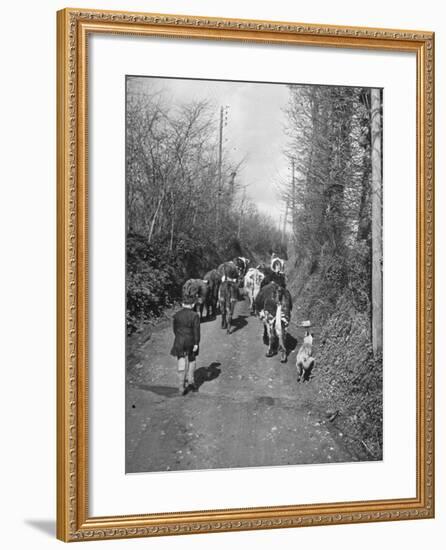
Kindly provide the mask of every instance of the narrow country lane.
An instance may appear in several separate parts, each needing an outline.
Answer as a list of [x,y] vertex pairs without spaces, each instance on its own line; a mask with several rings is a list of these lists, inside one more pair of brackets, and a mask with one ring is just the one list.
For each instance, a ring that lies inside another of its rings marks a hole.
[[[200,354],[197,359],[196,381],[199,386],[199,392],[178,396],[176,362],[169,354],[173,339],[172,327],[168,326],[155,330],[150,338],[138,351],[138,361],[130,362],[127,375],[127,443],[126,472],[135,472],[219,468],[336,462],[343,462],[355,460],[342,445],[342,439],[333,434],[323,412],[314,409],[312,397],[317,390],[315,381],[297,384],[295,369],[295,353],[291,353],[287,364],[281,364],[278,355],[271,358],[265,358],[266,347],[262,341],[262,325],[258,319],[249,315],[248,301],[241,301],[236,304],[232,334],[228,335],[220,326],[220,318],[202,323]],[[302,337],[291,327],[289,341],[291,349],[300,345]]]

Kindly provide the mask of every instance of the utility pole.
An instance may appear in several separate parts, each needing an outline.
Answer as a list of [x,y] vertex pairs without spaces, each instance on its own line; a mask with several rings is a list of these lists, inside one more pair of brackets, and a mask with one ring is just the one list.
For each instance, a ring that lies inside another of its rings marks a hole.
[[222,190],[222,163],[223,141],[223,128],[225,124],[225,117],[227,113],[227,107],[221,106],[220,111],[219,137],[219,143],[218,166],[218,185],[217,194],[216,217],[216,235],[218,235],[218,231],[220,219],[221,200]]
[[231,192],[231,196],[235,195],[234,194],[235,182],[236,173],[234,170],[231,174],[230,184]]
[[294,236],[296,224],[296,199],[295,178],[295,161],[293,157],[291,162],[292,174],[292,204],[291,202],[292,210],[292,230]]
[[383,293],[382,270],[382,256],[383,252],[382,237],[382,135],[381,112],[381,90],[374,87],[371,91],[371,145],[372,149],[371,153],[372,175],[372,232],[372,339],[373,351],[375,356],[382,351],[383,339]]
[[282,245],[285,241],[285,237],[287,224],[288,214],[288,197],[285,202],[285,212],[283,221],[282,236]]
[[240,205],[240,210],[238,224],[237,238],[240,240],[241,238],[242,226],[242,222],[244,213],[244,209],[246,200],[246,189],[244,189],[242,199]]

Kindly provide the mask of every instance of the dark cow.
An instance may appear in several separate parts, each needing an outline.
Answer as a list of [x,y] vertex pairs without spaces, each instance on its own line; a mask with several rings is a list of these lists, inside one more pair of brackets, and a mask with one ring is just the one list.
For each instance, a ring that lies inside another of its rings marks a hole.
[[238,292],[237,283],[230,280],[224,280],[221,284],[219,290],[219,302],[221,314],[221,324],[222,328],[227,330],[227,334],[231,334],[231,326],[234,310],[238,297]]
[[264,325],[264,341],[268,346],[268,350],[265,356],[270,357],[276,354],[278,348],[280,352],[280,359],[282,363],[287,362],[286,337],[287,329],[290,319],[292,307],[292,301],[290,293],[287,289],[273,281],[268,284],[261,289],[255,301],[256,310],[263,321]]
[[215,317],[217,313],[218,300],[219,290],[221,282],[221,276],[217,270],[213,269],[205,274],[203,280],[207,282],[208,286],[206,307],[207,315],[211,314],[212,317]]
[[269,283],[274,282],[281,286],[285,288],[286,284],[285,279],[285,275],[282,273],[273,271],[272,269],[264,264],[260,264],[257,269],[263,273],[264,277],[261,283],[261,288],[266,287]]
[[246,275],[250,261],[250,260],[244,257],[236,257],[233,261],[237,269],[238,273],[238,278],[240,286],[242,286],[244,277]]
[[218,266],[217,270],[220,275],[222,281],[229,280],[233,282],[238,282],[239,273],[235,264],[233,261],[229,261],[223,263]]
[[[203,318],[203,314],[204,306],[208,303],[209,287],[209,282],[205,280],[199,279],[189,279],[184,283],[182,291],[183,295],[195,300],[194,310],[199,312],[201,320]],[[206,315],[209,316],[209,308],[207,308]]]

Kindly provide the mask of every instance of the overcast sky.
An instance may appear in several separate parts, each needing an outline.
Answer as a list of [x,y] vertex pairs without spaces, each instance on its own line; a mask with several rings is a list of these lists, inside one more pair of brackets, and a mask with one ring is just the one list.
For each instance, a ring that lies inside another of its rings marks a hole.
[[146,81],[153,91],[153,85],[164,89],[174,102],[185,102],[204,99],[210,100],[215,106],[216,111],[215,116],[218,122],[220,114],[220,106],[228,106],[227,124],[224,129],[224,154],[237,162],[246,155],[246,159],[240,178],[247,187],[247,194],[261,211],[265,212],[279,222],[283,206],[278,199],[276,186],[280,179],[286,178],[288,173],[288,165],[283,153],[286,145],[286,137],[284,133],[285,116],[283,110],[288,102],[288,89],[286,85],[275,84],[156,78],[142,78],[137,83],[143,86]]

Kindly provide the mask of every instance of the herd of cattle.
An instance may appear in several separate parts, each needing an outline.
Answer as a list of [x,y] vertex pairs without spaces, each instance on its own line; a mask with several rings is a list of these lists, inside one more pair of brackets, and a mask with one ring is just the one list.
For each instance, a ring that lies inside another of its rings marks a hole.
[[281,362],[287,362],[286,335],[287,327],[289,323],[292,309],[292,301],[290,293],[286,288],[284,268],[284,260],[273,254],[269,265],[264,264],[249,268],[250,259],[238,257],[231,261],[224,262],[215,269],[210,270],[202,279],[188,279],[183,286],[183,298],[194,301],[196,310],[202,319],[206,308],[206,317],[215,317],[219,311],[221,315],[221,326],[230,334],[232,330],[232,319],[234,312],[235,304],[243,294],[248,297],[252,314],[258,316],[263,322],[264,329],[263,340],[268,347],[266,356],[271,357],[279,350]]

